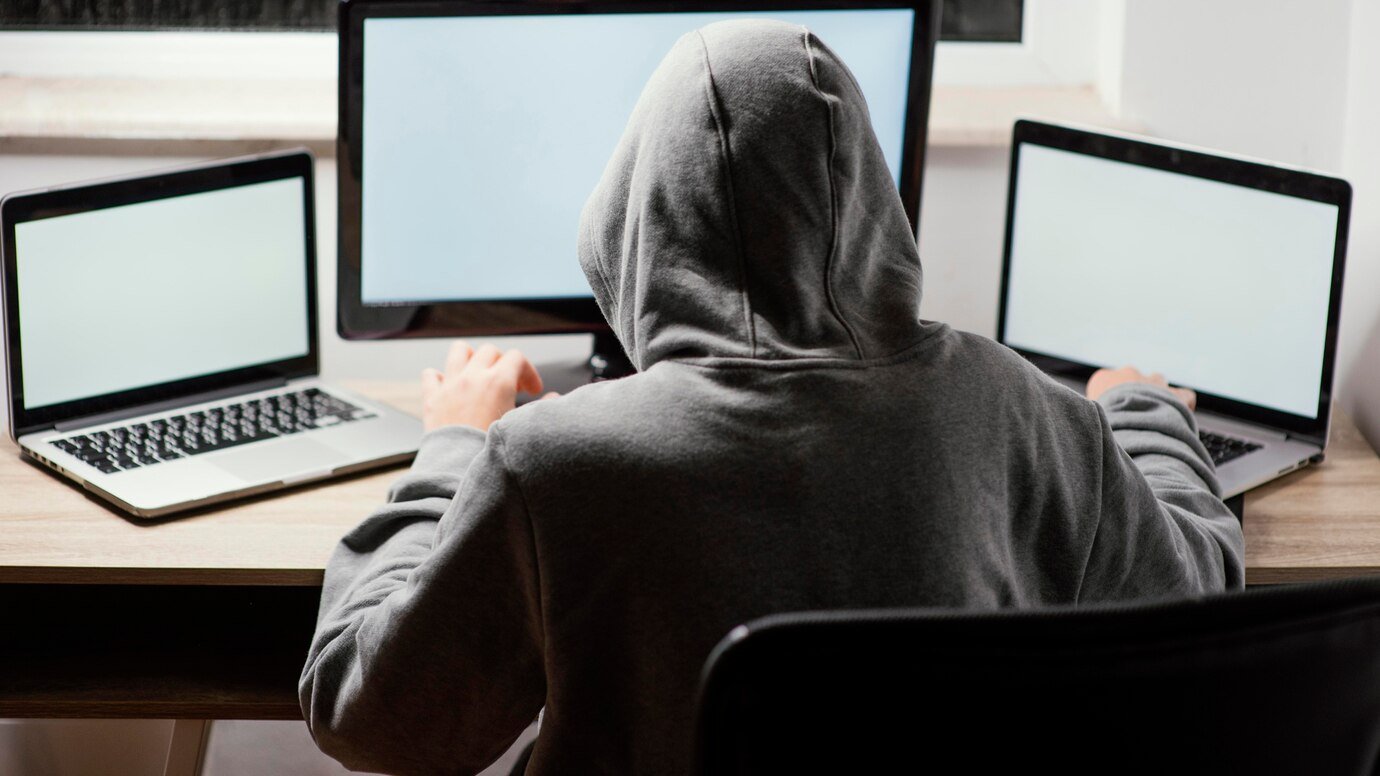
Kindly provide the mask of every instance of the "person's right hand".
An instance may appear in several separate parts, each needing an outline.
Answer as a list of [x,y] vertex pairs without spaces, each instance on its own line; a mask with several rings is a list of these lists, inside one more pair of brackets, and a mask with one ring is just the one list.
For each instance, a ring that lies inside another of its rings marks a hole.
[[1093,374],[1087,383],[1086,394],[1089,399],[1095,400],[1112,387],[1127,383],[1142,383],[1166,388],[1191,409],[1196,408],[1196,393],[1190,389],[1169,386],[1162,374],[1156,373],[1145,375],[1132,366],[1125,366],[1116,370],[1100,369]]
[[466,425],[485,431],[506,412],[514,409],[518,392],[539,393],[543,386],[537,370],[519,350],[510,350],[505,353],[486,343],[476,350],[463,341],[458,341],[450,348],[445,371],[426,369],[422,373],[423,423],[426,432],[447,425]]

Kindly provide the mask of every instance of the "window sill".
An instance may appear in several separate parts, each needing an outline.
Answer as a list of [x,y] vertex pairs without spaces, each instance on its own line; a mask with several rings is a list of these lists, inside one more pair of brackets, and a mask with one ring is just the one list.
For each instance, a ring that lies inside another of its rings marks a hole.
[[1114,130],[1135,131],[1137,127],[1113,114],[1091,86],[1020,86],[988,87],[976,86],[948,87],[938,86],[933,89],[928,142],[931,148],[960,147],[980,147],[999,148],[1009,146],[1014,122],[1019,118],[1035,118],[1062,123],[1071,123]]
[[172,155],[228,155],[303,144],[319,155],[333,155],[336,123],[335,81],[331,80],[255,80],[42,78],[0,77],[0,153],[40,153]]
[[[335,81],[326,79],[298,80],[104,79],[0,77],[0,153],[227,155],[301,144],[326,157],[334,154],[337,109]],[[931,148],[1002,147],[1008,144],[1014,119],[1026,116],[1119,129],[1135,129],[1111,114],[1091,87],[1003,87],[941,86],[934,89],[929,134]]]

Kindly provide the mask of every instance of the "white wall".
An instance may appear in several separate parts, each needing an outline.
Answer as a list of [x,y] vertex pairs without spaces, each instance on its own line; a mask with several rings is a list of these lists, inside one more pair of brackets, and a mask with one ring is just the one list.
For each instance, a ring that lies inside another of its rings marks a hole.
[[927,319],[946,321],[955,327],[987,336],[995,336],[1004,231],[1009,148],[937,148],[927,155],[919,243],[925,281],[920,314]]
[[1343,402],[1373,445],[1380,446],[1380,44],[1380,1],[1357,0],[1352,11],[1347,88],[1346,136],[1342,156],[1343,173],[1352,183],[1354,196],[1339,361]]
[[1127,0],[1124,22],[1121,98],[1122,115],[1159,137],[1335,172],[1340,169],[1347,76],[1348,25],[1352,0]]

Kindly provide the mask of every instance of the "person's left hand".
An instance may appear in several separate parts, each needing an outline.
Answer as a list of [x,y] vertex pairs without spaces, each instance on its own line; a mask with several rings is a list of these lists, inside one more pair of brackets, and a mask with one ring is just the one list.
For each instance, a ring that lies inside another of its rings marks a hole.
[[467,425],[486,432],[490,425],[516,406],[516,396],[519,391],[536,394],[542,390],[543,382],[535,367],[520,351],[514,349],[504,353],[488,343],[476,350],[464,341],[458,341],[451,346],[444,372],[429,368],[422,372],[423,424],[426,431],[449,425]]

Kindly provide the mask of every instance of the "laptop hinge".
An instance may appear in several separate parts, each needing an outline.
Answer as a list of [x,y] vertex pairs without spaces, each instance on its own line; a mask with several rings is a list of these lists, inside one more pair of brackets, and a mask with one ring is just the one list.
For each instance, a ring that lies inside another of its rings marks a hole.
[[133,407],[111,412],[89,415],[53,424],[55,430],[61,432],[117,421],[133,417],[141,416],[238,395],[284,386],[288,382],[283,378],[274,378],[161,401],[143,404]]
[[1321,437],[1314,435],[1300,433],[1286,432],[1285,437],[1287,440],[1300,442],[1316,446],[1320,448],[1325,446],[1326,439],[1325,435]]

